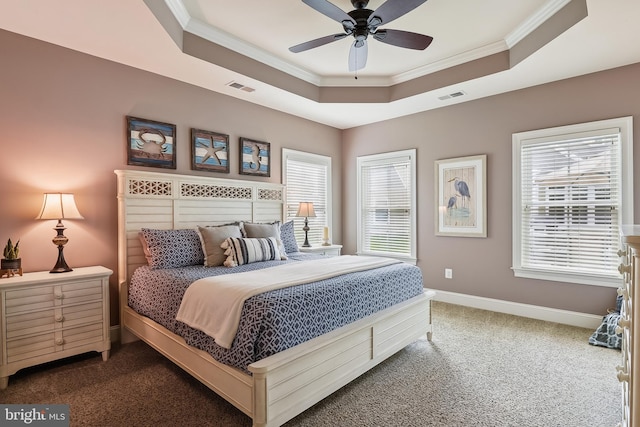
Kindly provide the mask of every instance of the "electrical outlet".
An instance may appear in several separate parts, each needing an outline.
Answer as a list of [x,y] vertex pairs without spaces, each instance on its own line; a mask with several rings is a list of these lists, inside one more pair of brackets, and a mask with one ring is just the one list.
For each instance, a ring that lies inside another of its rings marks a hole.
[[452,269],[448,268],[445,268],[445,278],[448,279],[452,279]]

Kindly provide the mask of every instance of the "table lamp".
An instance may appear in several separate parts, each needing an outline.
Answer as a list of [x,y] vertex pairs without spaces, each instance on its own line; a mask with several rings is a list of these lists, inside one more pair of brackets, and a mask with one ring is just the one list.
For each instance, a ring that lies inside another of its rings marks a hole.
[[61,219],[83,219],[76,206],[73,194],[57,193],[45,193],[42,208],[40,213],[35,219],[49,220],[54,219],[58,221],[57,225],[53,229],[57,231],[57,235],[51,240],[58,248],[58,257],[55,267],[49,272],[54,273],[59,273],[72,271],[65,261],[63,251],[64,245],[68,242],[68,238],[63,233],[65,229]]
[[308,233],[309,229],[308,224],[308,217],[316,217],[313,204],[312,202],[300,202],[296,217],[304,217],[305,219],[304,225],[303,229],[305,233],[305,238],[304,242],[302,246],[305,247],[311,247],[308,241]]

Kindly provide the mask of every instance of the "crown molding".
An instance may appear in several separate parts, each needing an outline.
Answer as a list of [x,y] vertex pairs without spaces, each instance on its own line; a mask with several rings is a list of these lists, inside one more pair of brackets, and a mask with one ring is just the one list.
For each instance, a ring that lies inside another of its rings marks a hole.
[[406,82],[429,74],[459,65],[491,55],[504,51],[508,49],[506,42],[502,40],[500,41],[450,57],[439,60],[426,65],[391,77],[391,83],[396,84]]
[[188,11],[181,0],[165,0],[165,3],[184,30],[189,23],[191,17]]
[[505,41],[509,49],[514,46],[560,10],[573,0],[550,0],[539,9],[539,10],[524,21],[510,33],[505,37]]

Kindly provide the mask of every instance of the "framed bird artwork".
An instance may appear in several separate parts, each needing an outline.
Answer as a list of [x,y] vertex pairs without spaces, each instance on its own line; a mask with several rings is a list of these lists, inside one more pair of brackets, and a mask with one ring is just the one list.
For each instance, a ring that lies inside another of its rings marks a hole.
[[486,179],[486,155],[471,156],[435,161],[436,227],[436,235],[447,236],[472,237],[487,237]]

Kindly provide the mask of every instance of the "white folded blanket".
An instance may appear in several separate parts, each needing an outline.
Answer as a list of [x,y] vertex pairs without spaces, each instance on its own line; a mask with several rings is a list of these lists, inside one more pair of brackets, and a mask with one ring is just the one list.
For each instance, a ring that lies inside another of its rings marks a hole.
[[273,290],[322,280],[349,273],[372,269],[401,262],[395,259],[365,256],[344,255],[337,257],[331,257],[291,263],[253,271],[204,278],[196,281],[187,288],[176,317],[180,321],[213,337],[218,345],[229,349],[235,337],[239,323],[244,301],[252,296]]

